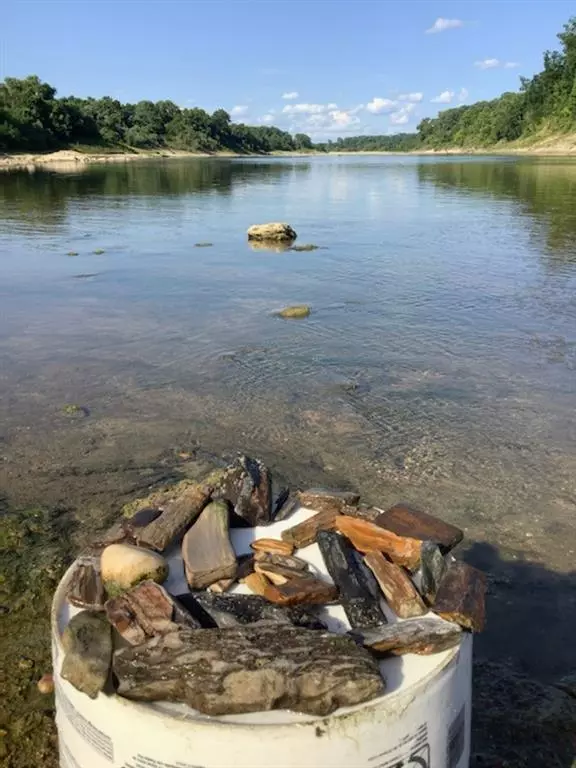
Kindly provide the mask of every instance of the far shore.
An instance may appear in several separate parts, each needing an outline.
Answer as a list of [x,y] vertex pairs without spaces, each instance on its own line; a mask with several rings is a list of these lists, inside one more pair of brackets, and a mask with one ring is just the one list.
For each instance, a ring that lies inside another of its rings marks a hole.
[[[168,149],[108,152],[98,152],[90,153],[70,149],[46,153],[10,153],[0,154],[0,171],[7,170],[48,166],[55,170],[70,170],[90,164],[124,162],[147,159],[170,159],[218,157],[246,157],[248,156],[230,152],[206,153],[198,153]],[[462,156],[466,155],[505,156],[534,156],[565,157],[576,156],[576,135],[567,135],[534,143],[529,146],[507,146],[477,149],[465,148],[430,149],[405,152],[377,151],[336,151],[328,153],[315,151],[297,152],[275,152],[268,155],[257,155],[257,157],[304,157],[333,155],[338,156],[381,156],[388,155],[411,156]]]

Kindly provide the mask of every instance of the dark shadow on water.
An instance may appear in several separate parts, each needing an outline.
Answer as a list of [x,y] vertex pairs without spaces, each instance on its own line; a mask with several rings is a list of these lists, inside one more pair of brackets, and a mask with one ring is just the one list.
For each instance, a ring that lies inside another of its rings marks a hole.
[[555,682],[576,670],[576,571],[564,574],[552,572],[540,564],[521,559],[505,561],[494,546],[486,543],[474,543],[463,554],[464,560],[486,572],[488,577],[487,624],[484,633],[475,637],[473,724],[473,758],[470,765],[476,768],[573,768],[576,758],[576,698],[556,687]]

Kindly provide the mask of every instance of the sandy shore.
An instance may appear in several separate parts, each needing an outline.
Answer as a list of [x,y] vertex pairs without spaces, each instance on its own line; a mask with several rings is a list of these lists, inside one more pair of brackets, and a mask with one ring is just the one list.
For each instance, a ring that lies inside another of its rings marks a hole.
[[[213,154],[187,152],[167,149],[126,152],[90,154],[73,150],[62,150],[52,153],[0,154],[0,171],[22,168],[30,168],[47,166],[57,170],[68,170],[88,164],[101,163],[126,162],[134,160],[203,157],[234,157],[241,156],[230,152],[220,152]],[[347,152],[333,152],[329,153],[337,156],[356,155],[419,155],[423,156],[470,155],[492,155],[553,156],[564,157],[576,155],[576,134],[563,134],[533,140],[530,144],[521,143],[477,149],[463,148],[430,149],[407,152],[369,151]],[[312,152],[273,152],[271,156],[297,157],[324,156],[327,153],[311,151]]]
[[50,153],[6,154],[0,156],[0,170],[7,170],[23,168],[30,168],[48,166],[56,170],[62,170],[89,164],[101,163],[126,162],[135,160],[219,156],[234,156],[233,153],[221,152],[211,155],[166,149],[154,150],[133,152],[99,153],[90,154],[71,150],[62,150]]

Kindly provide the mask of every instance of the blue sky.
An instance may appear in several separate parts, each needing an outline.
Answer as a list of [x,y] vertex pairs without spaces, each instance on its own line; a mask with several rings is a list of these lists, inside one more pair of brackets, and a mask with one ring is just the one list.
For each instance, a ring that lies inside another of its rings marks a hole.
[[237,119],[252,124],[272,123],[288,130],[309,132],[314,138],[414,130],[421,117],[434,115],[446,106],[486,99],[517,88],[520,74],[529,76],[540,69],[544,49],[557,47],[556,35],[576,9],[573,2],[540,1],[422,2],[415,0],[217,0],[4,0],[0,30],[0,77],[36,74],[56,87],[60,95],[96,96],[109,95],[124,101],[169,98],[181,106],[200,106],[210,111],[223,106]]

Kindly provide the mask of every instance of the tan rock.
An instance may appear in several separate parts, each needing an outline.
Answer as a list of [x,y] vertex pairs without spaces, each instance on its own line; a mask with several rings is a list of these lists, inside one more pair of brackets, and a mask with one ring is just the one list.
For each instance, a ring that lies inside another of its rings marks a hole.
[[258,225],[253,225],[247,230],[248,240],[279,242],[294,241],[298,235],[293,228],[287,223],[274,222]]
[[118,594],[145,580],[151,580],[161,584],[168,576],[168,567],[164,558],[158,553],[128,544],[112,544],[103,550],[100,563],[102,581],[108,595],[113,596]]

